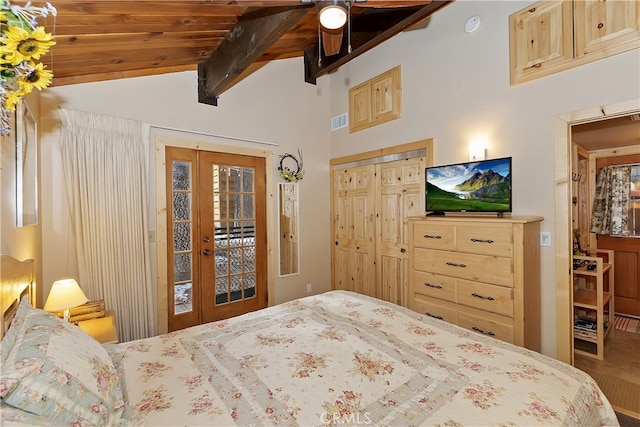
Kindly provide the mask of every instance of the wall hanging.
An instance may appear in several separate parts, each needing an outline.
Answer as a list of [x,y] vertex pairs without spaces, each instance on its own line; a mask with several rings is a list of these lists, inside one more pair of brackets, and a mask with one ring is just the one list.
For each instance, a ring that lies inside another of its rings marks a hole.
[[279,156],[280,160],[278,170],[282,179],[288,182],[296,182],[302,180],[304,175],[303,168],[303,159],[301,150],[298,147],[298,157],[294,156],[293,154],[287,153]]

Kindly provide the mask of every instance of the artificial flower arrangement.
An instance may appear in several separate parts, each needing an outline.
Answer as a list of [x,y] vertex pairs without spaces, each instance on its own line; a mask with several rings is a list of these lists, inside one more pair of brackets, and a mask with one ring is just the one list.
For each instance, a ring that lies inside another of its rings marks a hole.
[[13,5],[7,0],[0,0],[0,92],[1,102],[0,135],[6,135],[10,132],[9,119],[10,113],[15,111],[16,106],[23,97],[32,92],[34,88],[41,90],[50,85],[54,74],[37,60],[55,44],[50,33],[46,32],[43,26],[38,26],[37,17],[56,16],[56,9],[49,3],[42,7],[37,7],[28,2],[23,6]]
[[[299,160],[293,155],[289,153],[284,154],[279,156],[280,160],[279,166],[277,168],[280,173],[281,177],[286,181],[291,182],[296,182],[302,180],[304,175],[303,168],[302,151],[298,149]],[[291,168],[284,165],[285,160],[289,160],[295,163],[295,168]]]

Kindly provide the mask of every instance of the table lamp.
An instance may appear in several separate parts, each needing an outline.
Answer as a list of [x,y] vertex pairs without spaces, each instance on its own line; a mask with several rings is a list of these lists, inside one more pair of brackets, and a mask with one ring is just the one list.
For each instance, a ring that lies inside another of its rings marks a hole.
[[83,292],[75,279],[62,279],[54,282],[50,291],[44,307],[44,310],[51,312],[55,312],[63,310],[64,316],[64,320],[68,322],[70,314],[70,309],[88,302],[88,299]]

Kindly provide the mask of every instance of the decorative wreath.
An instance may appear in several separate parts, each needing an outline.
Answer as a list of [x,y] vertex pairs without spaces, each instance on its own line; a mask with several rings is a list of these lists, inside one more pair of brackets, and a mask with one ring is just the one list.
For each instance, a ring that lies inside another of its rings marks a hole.
[[[277,168],[280,173],[281,177],[286,181],[291,182],[296,182],[302,180],[304,175],[303,169],[303,165],[302,154],[300,149],[298,149],[299,160],[293,155],[289,153],[284,154],[279,156],[280,160],[278,168]],[[284,165],[286,160],[291,167]]]

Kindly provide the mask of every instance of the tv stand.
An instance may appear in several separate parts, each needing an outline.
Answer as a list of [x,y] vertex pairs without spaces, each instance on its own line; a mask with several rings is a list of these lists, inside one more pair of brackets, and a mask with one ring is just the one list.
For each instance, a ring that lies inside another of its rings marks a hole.
[[445,216],[445,212],[441,211],[434,211],[427,214],[425,215],[428,216]]

